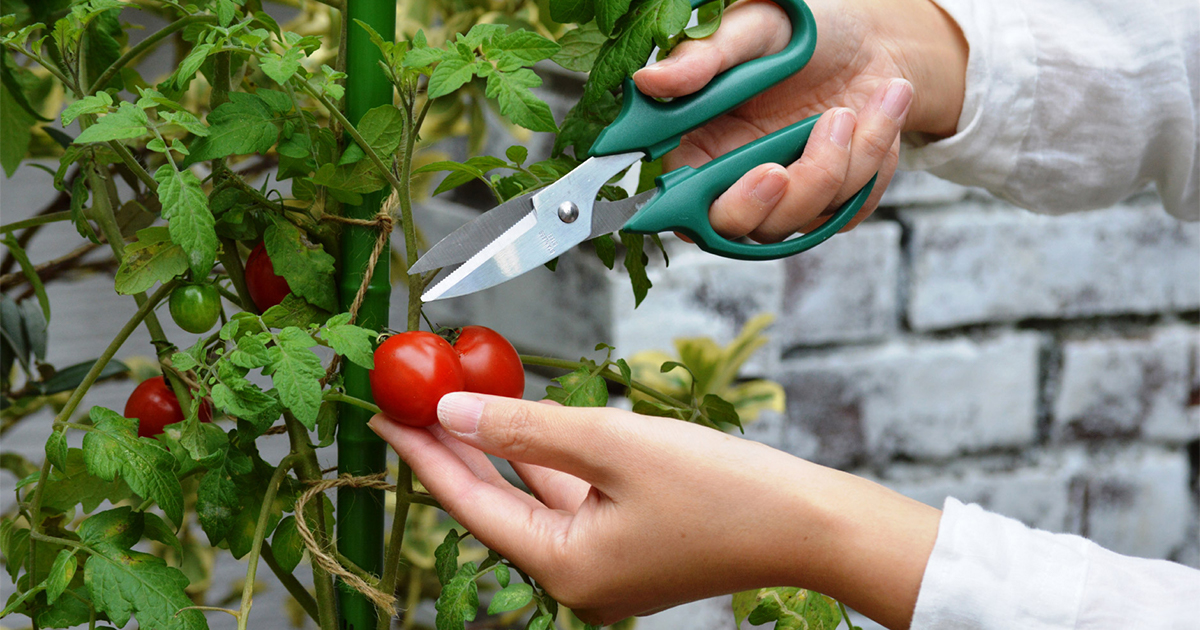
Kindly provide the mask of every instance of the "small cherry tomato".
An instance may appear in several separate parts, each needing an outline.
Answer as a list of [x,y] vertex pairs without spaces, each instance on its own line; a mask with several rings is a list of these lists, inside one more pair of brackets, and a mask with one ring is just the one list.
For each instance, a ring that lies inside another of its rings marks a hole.
[[186,284],[173,289],[169,299],[169,311],[174,321],[184,330],[191,333],[201,334],[211,330],[218,320],[221,310],[220,296],[215,287],[208,285]]
[[275,274],[272,262],[268,256],[263,243],[259,242],[253,249],[247,259],[245,266],[245,279],[248,291],[256,307],[261,312],[281,303],[287,295],[291,293],[291,289],[284,278]]
[[523,397],[525,381],[525,373],[517,351],[507,339],[492,329],[481,326],[465,326],[461,330],[453,346],[459,355],[463,368],[465,383],[465,391],[517,398]]
[[[137,386],[127,401],[124,412],[124,417],[138,420],[138,437],[152,437],[162,433],[165,426],[183,421],[185,417],[176,396],[162,376],[156,376],[144,381]],[[208,401],[202,399],[199,414],[201,422],[210,422],[212,417],[212,408]]]
[[388,417],[400,423],[412,426],[429,426],[437,423],[437,405],[444,394],[464,390],[463,370],[457,352],[446,340],[432,333],[421,331],[397,333],[384,341],[374,353],[375,368],[370,372],[371,389],[375,402]]

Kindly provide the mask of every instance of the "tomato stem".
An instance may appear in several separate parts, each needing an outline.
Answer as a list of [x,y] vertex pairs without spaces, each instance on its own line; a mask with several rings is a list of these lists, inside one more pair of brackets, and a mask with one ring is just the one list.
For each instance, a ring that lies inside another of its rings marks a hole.
[[[283,458],[280,462],[272,476],[265,490],[251,548],[248,557],[248,566],[244,582],[240,608],[237,615],[238,621],[238,630],[246,630],[251,607],[259,556],[266,533],[267,526],[272,512],[278,488],[292,465],[301,456],[293,453]],[[303,514],[298,517],[303,518]]]
[[[520,357],[522,364],[555,368],[570,371],[574,371],[584,367],[589,367],[585,363],[554,358],[522,354]],[[675,398],[646,385],[634,379],[630,379],[629,387],[650,396],[666,404],[683,409],[691,408],[691,406]],[[602,364],[595,373],[609,381],[625,385],[627,384],[623,376],[609,368],[606,364]]]

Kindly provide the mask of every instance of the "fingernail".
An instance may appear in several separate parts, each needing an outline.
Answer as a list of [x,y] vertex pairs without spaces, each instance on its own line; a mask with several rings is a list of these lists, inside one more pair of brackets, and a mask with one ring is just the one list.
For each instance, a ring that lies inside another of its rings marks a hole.
[[901,79],[895,79],[890,84],[883,100],[882,109],[886,115],[895,120],[901,119],[907,110],[912,100],[912,87],[910,83]]
[[677,63],[682,56],[683,55],[678,55],[674,56],[670,56],[649,66],[648,69],[653,70],[659,70],[664,69]]
[[378,435],[379,431],[377,427],[377,423],[381,421],[378,416],[374,416],[368,421],[367,426]]
[[761,177],[752,192],[752,196],[764,205],[774,204],[782,195],[788,182],[787,173],[783,167],[777,165],[767,170]]
[[437,409],[439,421],[447,430],[460,435],[467,435],[475,433],[484,407],[483,401],[469,394],[459,392],[445,395],[440,400]]
[[855,124],[855,117],[852,111],[848,110],[843,110],[836,113],[834,117],[831,134],[831,140],[836,144],[844,149],[848,149],[850,145]]

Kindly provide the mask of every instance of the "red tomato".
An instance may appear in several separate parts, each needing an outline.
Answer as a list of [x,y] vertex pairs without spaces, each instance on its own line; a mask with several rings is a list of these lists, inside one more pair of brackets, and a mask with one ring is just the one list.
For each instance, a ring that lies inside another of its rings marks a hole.
[[[176,396],[162,376],[157,376],[144,381],[137,386],[127,401],[123,415],[127,418],[139,420],[138,427],[138,437],[151,437],[163,433],[164,426],[184,421],[185,417]],[[199,414],[201,422],[210,422],[212,417],[212,409],[208,401],[202,401]]]
[[287,295],[291,293],[291,289],[284,278],[275,274],[272,263],[265,250],[264,244],[260,242],[253,249],[247,259],[245,266],[245,279],[248,291],[256,307],[262,312],[282,302]]
[[412,426],[429,426],[437,423],[437,404],[445,394],[463,390],[464,384],[463,369],[456,351],[446,340],[430,332],[414,331],[396,334],[384,341],[374,353],[375,368],[369,374],[374,401],[388,417],[400,423]]
[[525,373],[517,351],[509,341],[494,330],[481,326],[467,326],[462,328],[454,345],[463,367],[465,383],[465,391],[517,398],[521,398],[524,392]]

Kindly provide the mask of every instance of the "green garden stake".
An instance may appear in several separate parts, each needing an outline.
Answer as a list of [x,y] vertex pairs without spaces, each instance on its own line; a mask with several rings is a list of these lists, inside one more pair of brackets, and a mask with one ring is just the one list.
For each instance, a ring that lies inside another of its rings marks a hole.
[[[393,86],[380,69],[381,53],[355,21],[360,19],[389,40],[395,31],[395,0],[348,0],[345,17],[347,24],[345,115],[355,126],[369,109],[393,103]],[[384,492],[373,489],[340,487],[337,492],[337,546],[343,555],[368,572],[378,575],[382,572],[384,531]],[[378,474],[386,471],[386,444],[366,426],[370,413],[358,407],[342,404],[339,410],[339,427],[337,440],[338,472],[359,476]],[[348,308],[358,291],[378,234],[374,227],[347,225],[343,229],[339,291],[342,308]],[[386,326],[388,321],[390,290],[389,255],[380,256],[369,287],[358,314],[357,325],[376,330]],[[369,599],[344,585],[338,584],[339,626],[341,630],[374,630],[379,612]],[[372,400],[368,370],[349,362],[343,362],[342,371],[347,394],[364,400]],[[362,205],[344,205],[344,216],[358,219],[373,220],[387,194],[387,189],[364,195]]]

